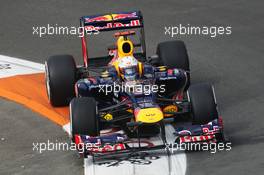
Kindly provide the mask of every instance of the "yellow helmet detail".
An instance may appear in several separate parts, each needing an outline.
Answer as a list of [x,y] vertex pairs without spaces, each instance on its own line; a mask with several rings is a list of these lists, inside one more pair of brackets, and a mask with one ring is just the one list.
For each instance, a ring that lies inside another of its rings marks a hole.
[[133,56],[133,50],[134,48],[133,44],[129,39],[124,37],[125,36],[120,36],[117,41],[117,46],[119,59],[120,58],[127,56]]

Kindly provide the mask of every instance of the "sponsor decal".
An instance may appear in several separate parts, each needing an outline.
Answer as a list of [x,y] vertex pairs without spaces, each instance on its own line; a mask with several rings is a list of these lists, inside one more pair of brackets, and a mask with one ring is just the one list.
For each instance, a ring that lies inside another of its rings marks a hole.
[[132,12],[134,13],[126,13],[120,14],[122,13],[116,14],[112,14],[113,20],[118,20],[128,18],[138,18],[138,17],[136,12]]
[[[167,113],[172,112],[177,112],[178,110],[177,106],[175,105],[170,105],[165,107],[164,106],[163,111],[164,113],[169,112]],[[165,117],[169,117],[175,115],[173,114],[164,114]]]
[[108,113],[106,115],[105,114],[103,118],[108,121],[113,120],[113,118],[112,114]]
[[107,21],[111,21],[112,19],[111,15],[104,15],[102,16],[93,17],[89,18],[85,18],[85,22],[88,23],[96,22]]
[[124,19],[129,18],[138,18],[137,13],[135,12],[131,13],[125,13],[111,14],[100,16],[93,17],[87,18],[85,18],[85,22],[88,23],[97,22],[108,21]]
[[202,135],[200,136],[186,136],[180,137],[180,143],[196,142],[207,141],[212,140],[216,137],[213,135]]
[[99,31],[105,29],[119,28],[126,27],[134,27],[139,26],[141,25],[140,20],[132,20],[128,23],[114,22],[105,23],[107,24],[104,26],[97,26],[91,25],[85,26],[85,29],[89,31]]
[[217,126],[213,126],[213,129],[210,130],[208,127],[203,127],[202,129],[203,133],[208,134],[214,134],[218,132],[219,131],[219,127]]

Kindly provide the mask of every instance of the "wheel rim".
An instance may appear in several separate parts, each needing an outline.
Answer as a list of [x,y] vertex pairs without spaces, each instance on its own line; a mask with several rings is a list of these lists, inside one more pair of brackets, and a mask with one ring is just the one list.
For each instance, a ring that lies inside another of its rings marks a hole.
[[72,118],[72,114],[73,116],[72,111],[72,101],[69,106],[69,110],[70,120],[70,137],[74,138],[72,137],[74,137],[72,131],[73,131]]
[[45,75],[46,85],[46,90],[49,102],[51,100],[50,89],[50,82],[49,75],[48,71],[49,73],[48,69],[47,62],[45,62],[45,73],[46,77]]

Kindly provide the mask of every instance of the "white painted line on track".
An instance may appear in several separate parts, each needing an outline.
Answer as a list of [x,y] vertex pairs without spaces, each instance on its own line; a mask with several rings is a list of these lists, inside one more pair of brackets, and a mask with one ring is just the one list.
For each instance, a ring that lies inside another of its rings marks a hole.
[[39,73],[44,72],[44,64],[36,63],[34,62],[21,59],[8,56],[0,55],[0,78],[3,78],[18,75],[30,74],[35,73]]

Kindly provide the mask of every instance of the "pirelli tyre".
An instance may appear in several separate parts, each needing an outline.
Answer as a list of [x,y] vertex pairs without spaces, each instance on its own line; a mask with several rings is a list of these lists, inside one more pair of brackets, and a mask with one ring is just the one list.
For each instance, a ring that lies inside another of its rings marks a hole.
[[58,107],[61,106],[67,106],[73,97],[75,96],[74,87],[76,80],[76,72],[77,70],[75,62],[73,56],[69,55],[55,55],[57,56],[52,56],[48,58],[48,59],[45,63],[45,75],[46,83],[47,95],[52,106]]
[[189,58],[187,52],[187,50],[183,41],[177,40],[172,40],[174,41],[169,41],[163,42],[158,44],[156,54],[157,52],[159,65],[163,65],[168,67],[169,68],[175,68],[182,69],[186,71],[187,71],[187,76],[188,78],[186,83],[185,90],[187,90],[190,84],[190,75]]
[[218,119],[218,114],[216,102],[213,87],[209,84],[201,83],[203,84],[199,84],[191,85],[189,89],[188,90],[188,97],[191,105],[192,121],[193,124],[198,124],[200,125],[205,124],[215,119]]
[[99,122],[97,112],[97,106],[96,102],[94,98],[88,97],[83,97],[79,98],[74,98],[70,103],[70,116],[71,134],[74,142],[74,136],[77,135],[81,135],[98,136],[99,134]]
[[173,40],[175,41],[169,41],[163,42],[158,44],[157,49],[157,55],[159,56],[161,63],[161,64],[165,65],[170,68],[179,68],[187,71],[191,70],[189,68],[189,60],[187,52],[187,50],[183,41],[177,40]]

